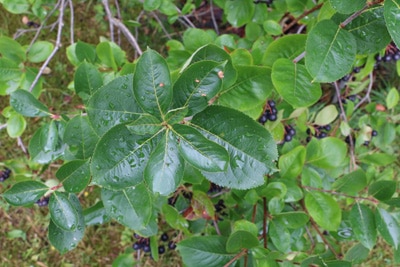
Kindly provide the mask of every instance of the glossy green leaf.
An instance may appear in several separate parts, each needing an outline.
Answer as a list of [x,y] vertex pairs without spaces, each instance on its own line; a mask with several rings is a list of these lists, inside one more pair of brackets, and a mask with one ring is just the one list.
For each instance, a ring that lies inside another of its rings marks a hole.
[[347,153],[347,147],[346,143],[341,140],[337,138],[332,137],[328,137],[320,140],[312,139],[307,146],[307,151],[306,162],[315,166],[325,168],[332,168],[340,166],[344,161],[346,157]]
[[74,87],[75,91],[82,99],[86,101],[95,91],[103,85],[103,81],[100,73],[97,69],[93,64],[87,62],[83,62],[77,69],[75,73],[74,80]]
[[111,219],[107,214],[104,206],[102,201],[99,201],[94,205],[84,210],[83,212],[85,224],[87,226],[91,225],[102,224],[107,222]]
[[84,42],[78,41],[76,44],[75,50],[75,54],[77,58],[80,62],[82,62],[86,61],[90,63],[95,63],[97,55],[96,54],[96,48],[92,45]]
[[67,126],[66,124],[63,140],[67,145],[67,149],[74,159],[87,159],[91,157],[99,138],[91,126],[89,120],[87,116],[76,116],[67,122]]
[[131,123],[126,125],[127,129],[131,132],[135,134],[141,135],[154,134],[161,130],[162,128],[162,122],[157,118],[149,114],[142,114],[138,119]]
[[309,216],[306,213],[293,211],[294,212],[285,212],[274,215],[274,221],[276,221],[276,224],[284,225],[286,227],[292,229],[297,229],[306,225],[309,220]]
[[27,58],[30,62],[35,63],[39,63],[44,61],[49,57],[52,52],[54,48],[54,46],[51,42],[45,41],[38,41],[34,43],[33,44],[27,54]]
[[22,206],[32,204],[42,197],[49,189],[46,185],[40,182],[36,181],[22,181],[24,182],[19,182],[15,184],[9,189],[2,194],[3,198],[12,205],[17,206]]
[[144,10],[148,11],[152,11],[155,10],[160,7],[160,6],[162,2],[161,0],[144,0],[143,5]]
[[242,230],[238,230],[231,234],[228,239],[226,245],[226,251],[230,253],[234,253],[239,251],[242,249],[250,249],[259,245],[259,242],[258,238],[251,233],[247,231]]
[[376,218],[375,217],[377,228],[380,234],[382,235],[383,239],[396,249],[397,249],[400,243],[400,228],[399,223],[390,213],[385,210],[381,208],[377,208],[378,213],[377,211],[376,214],[375,212]]
[[8,118],[7,123],[7,131],[8,135],[12,138],[20,137],[25,130],[27,124],[25,118],[21,115],[17,113],[14,113]]
[[184,33],[182,39],[183,39],[183,43],[185,47],[188,51],[193,52],[197,49],[212,42],[212,38],[205,30],[194,28],[188,28]]
[[364,189],[367,185],[367,180],[365,172],[361,169],[357,169],[357,170],[345,175],[341,178],[337,179],[332,185],[335,190],[341,192],[352,195],[357,193]]
[[52,222],[56,224],[56,226],[65,231],[74,231],[78,225],[79,219],[77,212],[75,208],[72,203],[71,203],[67,193],[55,191],[51,195],[49,203],[49,209],[51,217]]
[[399,102],[399,98],[400,98],[398,90],[395,88],[391,88],[388,93],[388,94],[386,98],[386,104],[388,108],[388,109],[392,109],[392,108],[396,107]]
[[30,92],[23,90],[17,90],[11,94],[10,100],[10,104],[14,109],[16,111],[22,115],[26,116],[27,117],[42,117],[51,115],[47,107],[37,100]]
[[385,201],[390,199],[396,191],[397,186],[397,182],[396,181],[382,180],[371,184],[368,189],[368,193],[377,199],[381,201]]
[[353,232],[355,236],[364,246],[370,250],[375,246],[377,237],[377,233],[374,214],[369,207],[363,204],[356,203],[353,207],[350,213],[349,219],[352,227]]
[[225,89],[218,98],[218,103],[224,106],[230,107],[244,112],[248,111],[259,105],[263,105],[265,101],[272,91],[273,87],[271,79],[271,69],[269,68],[257,66],[236,66],[238,74],[237,82],[230,87]]
[[287,252],[289,249],[291,244],[290,243],[290,234],[288,230],[284,225],[277,223],[273,220],[269,222],[268,227],[268,234],[271,239],[272,242],[277,249],[282,252]]
[[227,12],[227,19],[230,24],[235,27],[240,27],[251,21],[251,19],[253,16],[255,8],[255,6],[252,0],[244,0],[240,1],[226,1],[225,4],[224,10],[228,11]]
[[68,192],[73,192],[77,193],[85,189],[88,184],[89,184],[91,175],[90,174],[90,166],[89,161],[85,160],[75,160],[66,163],[61,166],[56,173],[56,176],[63,185],[64,189]]
[[218,267],[222,266],[231,260],[235,254],[231,254],[226,251],[226,246],[227,238],[222,236],[196,236],[185,239],[178,243],[177,248],[180,254],[185,265],[189,266],[206,267]]
[[264,184],[264,175],[276,171],[275,162],[278,156],[277,151],[276,144],[271,135],[268,131],[252,119],[240,112],[225,107],[217,106],[210,106],[204,111],[196,115],[192,121],[192,126],[196,128],[204,134],[208,139],[217,143],[224,147],[229,152],[229,162],[228,169],[224,172],[213,173],[209,172],[202,172],[205,177],[216,184],[238,189],[246,189],[258,186]]
[[123,125],[117,125],[109,131],[101,138],[96,147],[92,158],[91,165],[92,183],[111,189],[121,189],[139,184],[143,181],[143,172],[152,149],[153,149],[152,139],[143,137],[132,133]]
[[135,74],[133,78],[133,90],[136,100],[145,112],[149,113],[158,117],[164,116],[171,102],[173,92],[171,86],[171,80],[169,70],[166,62],[163,57],[153,50],[149,49],[139,58],[136,67]]
[[315,221],[318,225],[329,231],[336,231],[339,227],[341,220],[341,210],[339,206],[338,202],[329,195],[323,192],[313,191],[306,194],[305,201],[305,205],[310,215]]
[[[1,36],[0,39],[0,54],[2,55],[2,59],[8,59],[12,61],[16,64],[18,64],[24,61],[25,61],[26,57],[25,49],[16,41],[9,37],[5,36]],[[6,1],[10,3],[14,1]]]
[[133,76],[131,75],[121,77],[117,78],[111,82],[100,88],[95,92],[89,100],[86,108],[88,113],[90,123],[99,136],[103,135],[107,131],[116,125],[137,119],[142,112],[143,112],[135,100],[133,93],[132,80]]
[[305,61],[307,69],[313,78],[313,82],[332,82],[341,78],[350,72],[356,53],[356,42],[354,36],[334,23],[332,20],[322,20],[315,25],[308,34],[306,45],[306,52]]
[[20,78],[22,74],[18,64],[7,58],[0,58],[0,81],[9,81]]
[[298,146],[287,153],[282,155],[279,159],[279,166],[281,177],[286,178],[294,178],[298,176],[302,171],[306,156],[306,151],[305,147],[301,146]]
[[384,4],[384,19],[385,17],[386,26],[393,40],[397,47],[400,47],[400,33],[398,30],[400,26],[400,0],[386,0]]
[[331,123],[337,118],[338,114],[338,112],[336,106],[331,104],[326,106],[320,111],[318,112],[314,121],[315,124],[321,126],[327,125]]
[[53,246],[62,254],[75,248],[80,241],[84,237],[85,224],[81,206],[79,200],[76,195],[72,194],[68,194],[68,200],[70,204],[71,204],[77,215],[78,220],[76,226],[75,230],[71,231],[66,231],[60,228],[51,220],[50,220],[48,236],[50,242],[52,246]]
[[193,64],[183,71],[175,83],[173,88],[174,93],[173,97],[174,103],[174,107],[178,108],[181,107],[188,107],[187,117],[193,115],[205,109],[209,104],[211,100],[222,88],[223,79],[218,75],[222,72],[223,73],[226,62],[221,63],[212,61],[202,61]]
[[366,3],[366,0],[355,0],[349,1],[333,0],[329,0],[332,7],[340,13],[346,14],[350,14],[354,12],[363,8]]
[[133,187],[129,187],[120,191],[114,191],[103,188],[101,196],[103,203],[108,215],[115,219],[120,223],[134,230],[139,230],[144,228],[149,223],[152,216],[152,205],[151,196],[148,190],[144,184],[140,184]]
[[150,156],[149,160],[144,171],[144,178],[147,184],[154,193],[158,193],[162,195],[168,195],[176,190],[182,179],[184,170],[184,161],[178,150],[178,143],[171,131],[167,131]]

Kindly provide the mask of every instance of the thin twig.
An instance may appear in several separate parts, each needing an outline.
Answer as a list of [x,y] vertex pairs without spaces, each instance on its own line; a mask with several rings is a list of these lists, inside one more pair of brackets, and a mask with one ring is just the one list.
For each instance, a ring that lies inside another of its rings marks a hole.
[[109,22],[110,34],[110,39],[113,43],[114,41],[114,26],[112,21],[113,17],[109,6],[108,0],[102,0],[103,5],[105,9]]
[[69,2],[70,14],[70,43],[73,44],[74,42],[74,9],[73,5],[72,0],[67,1]]
[[51,60],[60,48],[62,46],[61,41],[62,33],[62,29],[64,25],[63,21],[64,13],[64,8],[65,8],[64,4],[64,0],[61,0],[61,2],[59,10],[58,24],[58,28],[56,42],[53,50],[41,67],[39,71],[31,85],[29,89],[30,93],[36,85],[39,79],[42,75],[47,66]]
[[213,2],[214,1],[210,0],[210,11],[211,17],[215,31],[216,31],[217,35],[219,35],[219,28],[217,24],[213,8]]
[[[115,0],[114,2],[116,7],[117,13],[117,17],[118,19],[122,19],[120,7],[118,1],[119,0]],[[118,40],[118,44],[120,47],[121,43],[121,30],[119,27],[117,32]]]
[[373,72],[370,72],[369,74],[369,78],[370,82],[368,86],[367,91],[365,95],[356,105],[354,109],[356,109],[358,108],[366,101],[370,102],[370,95],[373,85],[374,76],[373,78]]
[[323,4],[324,3],[321,3],[306,11],[298,17],[294,19],[291,23],[286,26],[283,31],[285,33],[291,28],[295,25],[302,19],[308,15],[321,8]]

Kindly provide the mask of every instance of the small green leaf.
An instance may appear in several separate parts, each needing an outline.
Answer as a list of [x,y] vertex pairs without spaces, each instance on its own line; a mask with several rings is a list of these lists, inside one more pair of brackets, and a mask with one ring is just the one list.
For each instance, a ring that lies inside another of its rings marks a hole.
[[74,88],[76,93],[85,101],[99,88],[103,85],[103,81],[100,73],[97,69],[93,64],[87,62],[83,62],[77,69],[75,73],[74,80]]
[[195,129],[189,126],[179,124],[173,125],[173,131],[177,138],[178,145],[179,151],[185,160],[187,161],[192,165],[202,170],[212,172],[218,172],[226,170],[229,160],[229,156],[226,150],[221,146],[216,143],[211,141],[206,138]]
[[99,201],[94,205],[84,210],[83,212],[85,224],[87,226],[98,224],[103,224],[107,222],[111,219],[107,214],[102,201]]
[[247,231],[242,230],[238,230],[238,231],[233,232],[229,237],[226,244],[226,251],[229,253],[234,253],[239,251],[242,249],[250,249],[259,245],[259,241],[258,238],[251,233]]
[[10,104],[14,109],[16,111],[22,115],[26,116],[27,117],[42,117],[51,115],[47,107],[37,100],[30,92],[23,90],[19,89],[21,90],[17,90],[11,94],[10,100]]
[[234,255],[227,252],[226,249],[227,238],[222,236],[195,236],[183,240],[179,242],[177,248],[183,260],[184,264],[188,266],[205,267],[218,267],[222,266],[228,262],[232,259]]
[[50,197],[49,206],[50,213],[52,222],[53,222],[60,228],[65,231],[74,231],[77,226],[79,218],[76,210],[73,205],[70,201],[67,193],[55,191]]
[[305,147],[301,146],[298,146],[287,153],[282,155],[279,159],[279,167],[281,175],[281,177],[285,178],[294,178],[298,176],[302,171],[306,156],[306,151]]
[[6,201],[12,205],[17,206],[22,206],[32,204],[41,198],[49,189],[46,185],[40,182],[34,181],[25,181],[14,184],[12,188],[3,193],[2,195]]
[[226,1],[225,4],[224,10],[228,11],[227,14],[227,19],[230,24],[235,27],[240,27],[246,24],[251,21],[251,19],[253,16],[255,8],[255,6],[252,0],[243,0],[241,1]]
[[142,107],[144,111],[155,116],[160,117],[164,116],[171,102],[173,92],[171,86],[171,80],[168,66],[165,60],[156,52],[154,50],[148,49],[139,59],[136,65],[135,74],[133,78],[133,91],[137,102]]
[[151,135],[156,133],[162,129],[162,122],[157,118],[149,114],[142,114],[138,119],[131,123],[126,125],[127,129],[131,132],[135,134],[142,135],[146,135],[150,134]]
[[400,243],[400,227],[398,221],[389,213],[385,210],[381,208],[377,208],[378,212],[375,213],[376,217],[376,222],[377,228],[380,234],[382,235],[383,239],[396,249],[397,249]]
[[368,189],[368,193],[377,199],[381,201],[386,201],[390,199],[396,191],[397,185],[397,181],[392,181],[384,180],[382,181],[378,181],[370,185]]
[[341,222],[341,210],[337,201],[335,200],[329,195],[323,192],[313,191],[306,194],[305,201],[305,205],[309,213],[318,225],[329,231],[335,231],[338,229]]
[[391,88],[386,98],[386,104],[388,109],[392,109],[392,108],[396,107],[399,101],[399,93],[397,89],[395,88]]
[[353,207],[350,213],[349,219],[352,226],[353,232],[355,236],[364,246],[370,250],[375,246],[377,237],[377,232],[376,228],[374,215],[370,208],[364,204],[356,203]]
[[350,14],[364,7],[366,1],[364,0],[355,0],[349,1],[333,0],[329,0],[332,7],[340,13],[346,14]]
[[49,57],[52,52],[54,48],[53,44],[47,41],[36,41],[31,47],[27,55],[27,58],[30,62],[35,63],[39,63],[44,61]]
[[88,184],[89,184],[90,180],[90,168],[89,161],[85,160],[75,160],[66,163],[61,166],[56,173],[56,176],[60,181],[63,185],[64,189],[68,192],[73,192],[77,193],[85,189]]
[[322,110],[317,113],[314,123],[321,126],[327,125],[331,123],[335,120],[338,115],[338,112],[335,105],[326,105]]
[[17,113],[14,113],[8,118],[7,123],[7,131],[8,135],[12,138],[20,137],[25,130],[27,124],[25,118],[21,115]]
[[385,17],[386,26],[393,40],[397,47],[400,47],[400,34],[398,30],[400,26],[400,0],[386,0],[384,4],[384,19]]
[[361,169],[357,169],[357,170],[345,175],[341,178],[337,179],[332,185],[335,190],[348,194],[353,195],[364,189],[367,185],[367,180],[365,172]]
[[290,234],[288,230],[284,225],[277,223],[273,220],[269,222],[268,229],[268,234],[272,241],[274,245],[279,251],[283,252],[287,252],[289,249],[291,244],[290,241]]

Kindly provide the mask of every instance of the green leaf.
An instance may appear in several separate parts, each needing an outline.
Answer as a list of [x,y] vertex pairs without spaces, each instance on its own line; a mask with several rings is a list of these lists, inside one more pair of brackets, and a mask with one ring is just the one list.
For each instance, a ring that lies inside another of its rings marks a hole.
[[[26,57],[25,50],[18,42],[9,37],[5,36],[1,36],[0,39],[0,54],[2,55],[2,59],[7,59],[14,62],[16,64],[18,64],[24,61],[25,61]],[[10,3],[14,1],[6,1]]]
[[382,181],[378,181],[370,185],[368,189],[368,193],[377,199],[381,201],[386,201],[390,199],[396,191],[397,185],[397,181],[392,181],[384,180]]
[[178,150],[178,144],[171,131],[168,130],[150,156],[149,160],[144,171],[144,179],[152,191],[166,196],[175,191],[182,179],[184,170],[184,161]]
[[347,153],[347,145],[341,140],[337,138],[332,137],[328,137],[320,140],[312,139],[307,146],[307,151],[306,162],[313,165],[317,167],[326,168],[330,168],[339,167],[344,161],[346,157]]
[[12,138],[20,137],[25,130],[27,124],[25,119],[22,115],[15,113],[8,118],[7,123],[7,131],[8,135]]
[[138,119],[131,123],[126,126],[129,131],[135,134],[141,135],[154,134],[161,130],[162,128],[162,122],[157,118],[149,114],[142,114]]
[[340,13],[346,14],[350,14],[364,7],[366,1],[364,0],[354,0],[350,1],[334,0],[329,0],[332,7]]
[[85,224],[87,226],[98,224],[103,224],[109,221],[111,219],[110,218],[107,214],[102,201],[99,201],[94,205],[84,210],[83,212]]
[[71,204],[77,215],[78,219],[76,227],[74,231],[66,231],[60,228],[51,220],[50,220],[48,236],[51,245],[55,247],[62,254],[75,248],[80,241],[84,237],[85,224],[81,206],[79,200],[76,195],[72,194],[68,194],[68,200],[70,204]]
[[90,63],[84,62],[77,68],[75,73],[74,80],[74,87],[75,91],[82,99],[86,101],[95,91],[103,85],[103,81],[100,73],[94,65]]
[[91,165],[92,183],[111,189],[121,189],[139,184],[143,181],[143,174],[146,163],[153,148],[153,144],[151,142],[152,138],[146,138],[132,133],[123,125],[117,125],[109,131],[101,138],[96,147],[92,158]]
[[31,47],[27,54],[27,58],[30,62],[35,63],[39,63],[44,61],[49,57],[52,52],[54,48],[53,44],[47,41],[36,41]]
[[341,222],[341,210],[339,206],[338,202],[329,195],[323,192],[313,191],[306,194],[305,201],[305,205],[310,215],[315,221],[318,225],[325,229],[329,231],[335,231],[338,229]]
[[63,140],[67,145],[67,147],[74,159],[86,159],[90,158],[93,154],[96,145],[99,139],[97,135],[94,131],[90,124],[87,116],[81,116],[76,116],[70,120],[68,122],[65,128]]
[[191,125],[201,131],[208,139],[217,143],[224,147],[229,152],[229,163],[227,171],[215,173],[207,172],[201,172],[205,177],[211,181],[219,185],[237,189],[247,189],[264,184],[264,175],[274,172],[276,168],[275,163],[278,155],[275,141],[267,130],[252,119],[238,111],[224,107],[218,106],[210,106],[204,111],[196,115],[193,119]]
[[376,243],[377,236],[377,232],[376,228],[374,215],[370,208],[364,204],[356,203],[353,207],[350,213],[349,219],[352,226],[353,232],[355,236],[364,246],[370,250],[372,250]]
[[313,82],[332,82],[341,78],[350,72],[356,53],[356,42],[354,36],[334,23],[332,20],[322,20],[313,27],[308,35],[306,46],[306,52],[305,61],[307,69],[313,78]]
[[212,37],[205,30],[194,28],[188,28],[184,33],[182,39],[183,39],[183,43],[187,51],[193,52],[199,48],[212,42]]
[[176,136],[178,144],[179,151],[183,158],[192,165],[201,170],[212,172],[216,172],[225,171],[227,167],[229,160],[229,156],[225,148],[212,141],[211,141],[206,138],[199,132],[195,129],[189,126],[179,124],[173,125],[173,131]]
[[398,30],[400,26],[400,0],[386,0],[384,4],[384,16],[386,24],[386,26],[393,40],[397,47],[400,47],[400,33]]
[[227,14],[227,19],[230,24],[234,27],[240,27],[246,24],[251,21],[251,19],[253,16],[255,8],[255,6],[252,0],[243,0],[241,1],[226,1],[225,4],[224,10],[226,10]]
[[18,14],[27,13],[30,7],[30,4],[28,0],[4,0],[6,1],[2,1],[2,3],[5,9],[11,13],[16,14]]
[[306,151],[305,147],[301,146],[298,146],[287,153],[282,155],[279,159],[279,166],[281,177],[286,178],[294,178],[301,174],[305,160],[306,156]]
[[140,58],[137,63],[134,77],[133,78],[133,89],[134,95],[138,103],[143,109],[146,112],[156,116],[157,117],[163,117],[167,110],[171,102],[173,92],[171,86],[171,80],[168,66],[165,60],[156,52],[154,50],[148,49]]
[[229,237],[226,244],[226,251],[230,253],[234,253],[239,251],[242,249],[250,249],[259,245],[259,241],[258,238],[251,233],[247,231],[242,230],[238,230],[238,231],[233,232]]
[[103,64],[110,68],[112,68],[113,71],[116,72],[118,68],[113,52],[111,46],[109,42],[100,42],[96,47],[96,51],[97,55]]
[[114,191],[103,188],[101,196],[103,203],[108,215],[115,219],[120,223],[134,230],[144,229],[147,224],[149,224],[152,214],[152,202],[150,193],[144,184],[140,184],[134,187],[130,187],[120,191]]
[[76,210],[73,205],[70,201],[67,193],[55,191],[50,197],[49,206],[50,213],[52,222],[56,224],[56,226],[60,228],[65,231],[74,231],[77,226],[79,218]]
[[337,112],[336,106],[331,104],[326,106],[320,111],[317,114],[314,123],[321,126],[327,125],[331,123],[335,120],[338,115],[338,110]]
[[289,249],[291,244],[290,241],[291,241],[290,234],[288,230],[284,225],[277,223],[273,220],[269,222],[268,227],[268,234],[271,239],[272,242],[277,249],[282,252],[287,252]]
[[56,176],[63,185],[64,189],[68,192],[73,192],[77,193],[85,189],[88,184],[89,184],[90,180],[90,168],[89,161],[85,160],[76,160],[65,163],[61,166],[56,173]]
[[399,93],[397,89],[393,87],[393,88],[390,89],[388,94],[386,98],[386,104],[388,109],[392,109],[392,108],[396,107],[399,102],[399,97],[400,99]]
[[222,88],[223,79],[219,77],[219,73],[223,72],[226,62],[221,63],[212,61],[201,61],[193,64],[183,71],[177,80],[174,85],[173,92],[174,107],[178,108],[181,107],[188,107],[188,112],[187,116],[193,115],[203,110],[208,106],[210,101]]
[[307,71],[307,69],[302,64],[294,63],[288,59],[278,59],[274,64],[272,70],[272,75],[271,75],[274,86],[278,92],[283,98],[286,101],[290,104],[295,108],[302,107],[306,107],[311,105],[318,101],[322,94],[319,83],[311,83],[312,78]]
[[10,81],[16,79],[20,79],[22,74],[18,64],[7,58],[0,58],[0,81]]
[[2,194],[5,200],[12,205],[17,206],[22,206],[32,204],[42,197],[49,189],[46,185],[40,182],[36,181],[22,181],[24,182],[19,182],[13,185],[13,187]]
[[226,247],[227,238],[222,236],[196,236],[185,239],[178,243],[177,248],[180,254],[185,265],[189,266],[204,267],[218,267],[222,266],[231,260],[234,255],[227,252]]
[[362,190],[367,186],[367,180],[365,172],[361,169],[357,169],[357,170],[345,175],[341,178],[337,179],[332,185],[334,190],[341,192],[352,195],[356,194]]
[[27,117],[42,117],[51,115],[47,107],[37,100],[32,94],[27,91],[23,90],[19,89],[21,90],[17,90],[11,94],[10,100],[10,104],[14,109],[16,111],[22,115],[26,116]]
[[152,11],[158,9],[161,5],[162,1],[160,0],[144,0],[143,5],[144,10],[148,11]]
[[293,229],[297,229],[304,226],[309,221],[309,217],[306,213],[302,212],[285,212],[278,214],[274,215],[274,220],[277,224],[282,225],[283,225],[288,228]]
[[96,50],[94,46],[90,44],[84,42],[78,41],[76,44],[75,50],[75,54],[77,58],[80,62],[86,61],[90,63],[95,63],[97,55],[96,54]]
[[400,241],[400,227],[398,221],[389,213],[385,210],[381,208],[377,208],[378,212],[375,213],[376,217],[376,222],[377,228],[380,234],[382,235],[383,239],[396,249],[398,248]]
[[99,136],[103,135],[107,131],[116,125],[137,119],[142,112],[143,112],[135,100],[133,94],[132,80],[133,76],[131,75],[121,77],[117,78],[96,91],[89,100],[86,108],[88,113],[90,123]]

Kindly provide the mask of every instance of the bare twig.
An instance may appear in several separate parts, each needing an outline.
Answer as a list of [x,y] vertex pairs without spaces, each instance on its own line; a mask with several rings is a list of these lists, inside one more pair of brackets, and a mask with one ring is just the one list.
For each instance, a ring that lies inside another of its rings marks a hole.
[[114,41],[114,25],[112,20],[113,18],[109,5],[108,0],[102,0],[102,2],[106,12],[108,18],[110,31],[110,39],[113,43]]
[[68,0],[70,11],[70,43],[73,44],[74,42],[74,9],[73,5],[72,0]]
[[215,31],[216,31],[217,35],[219,35],[219,28],[217,24],[214,12],[213,3],[213,2],[214,1],[210,0],[210,9],[211,17]]
[[366,101],[370,102],[370,95],[373,85],[374,76],[373,78],[373,72],[370,72],[369,75],[369,80],[370,80],[367,91],[365,95],[356,105],[354,109],[356,109],[358,108]]
[[61,41],[62,33],[62,29],[64,25],[63,21],[65,4],[64,6],[64,0],[61,0],[60,4],[58,22],[58,28],[56,42],[53,50],[41,67],[39,71],[31,85],[29,89],[30,93],[36,85],[39,79],[42,75],[47,66],[51,60],[60,48],[62,46]]

